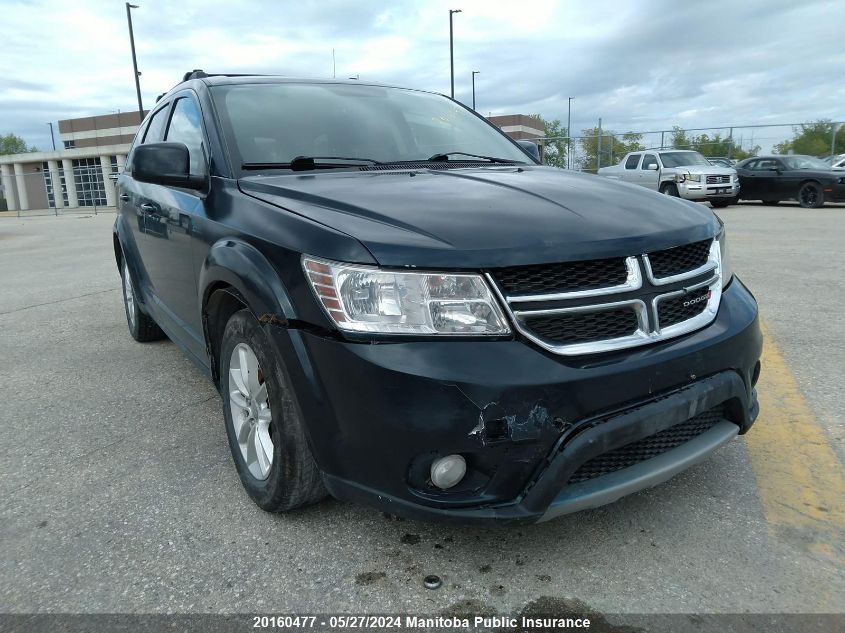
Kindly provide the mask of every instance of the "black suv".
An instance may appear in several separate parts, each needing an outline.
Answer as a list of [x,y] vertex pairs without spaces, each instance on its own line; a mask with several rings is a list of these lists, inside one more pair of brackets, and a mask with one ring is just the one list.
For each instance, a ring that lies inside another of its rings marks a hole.
[[222,396],[226,430],[237,470],[248,493],[264,510],[285,511],[331,495],[413,517],[534,521],[598,505],[665,480],[750,428],[757,414],[755,386],[762,343],[754,297],[730,271],[724,225],[707,207],[613,181],[542,166],[529,151],[463,105],[438,94],[364,83],[251,76],[212,76],[196,71],[160,99],[141,126],[117,184],[120,203],[113,236],[130,332],[140,342],[168,336],[212,378]]

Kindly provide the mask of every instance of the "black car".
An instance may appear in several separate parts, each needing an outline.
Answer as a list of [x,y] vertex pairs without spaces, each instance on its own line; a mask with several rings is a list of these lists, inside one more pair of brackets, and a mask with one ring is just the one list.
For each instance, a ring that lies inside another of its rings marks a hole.
[[826,202],[845,202],[845,174],[832,170],[830,165],[812,156],[798,155],[774,155],[749,158],[740,162],[735,166],[740,182],[740,200],[760,200],[767,204],[776,204],[782,200],[797,200],[803,208],[819,208]]
[[602,504],[667,479],[750,428],[758,412],[755,389],[762,343],[755,299],[730,269],[724,225],[708,208],[629,185],[539,165],[528,152],[476,113],[439,94],[352,82],[192,74],[163,97],[142,123],[117,185],[120,203],[114,229],[114,251],[122,277],[128,328],[137,341],[169,336],[213,380],[221,395],[230,448],[243,485],[260,508],[285,511],[332,495],[414,517],[534,521]]

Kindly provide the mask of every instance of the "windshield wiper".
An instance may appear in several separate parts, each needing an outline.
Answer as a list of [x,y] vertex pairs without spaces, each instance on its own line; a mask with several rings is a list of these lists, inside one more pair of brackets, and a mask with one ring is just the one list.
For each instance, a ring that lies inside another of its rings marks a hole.
[[[365,164],[377,165],[382,163],[374,159],[355,157],[323,156],[296,156],[289,162],[249,162],[242,164],[241,168],[245,170],[280,169],[290,169],[293,171],[305,171],[320,168],[340,168]],[[340,161],[338,162],[323,162],[325,161]]]
[[521,161],[475,154],[458,151],[447,152],[435,154],[426,160],[432,162],[448,161],[450,156],[457,155],[486,160],[493,163],[510,164],[520,163]]

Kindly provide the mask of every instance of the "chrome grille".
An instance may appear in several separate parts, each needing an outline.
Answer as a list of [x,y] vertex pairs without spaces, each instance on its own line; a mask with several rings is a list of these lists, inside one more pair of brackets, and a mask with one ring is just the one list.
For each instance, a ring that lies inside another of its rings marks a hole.
[[488,280],[506,307],[518,331],[540,346],[557,354],[572,355],[600,353],[642,345],[687,333],[709,324],[715,317],[721,298],[719,242],[709,239],[641,255],[618,258],[502,268],[488,271]]
[[707,175],[706,178],[706,184],[730,184],[731,180],[731,175]]

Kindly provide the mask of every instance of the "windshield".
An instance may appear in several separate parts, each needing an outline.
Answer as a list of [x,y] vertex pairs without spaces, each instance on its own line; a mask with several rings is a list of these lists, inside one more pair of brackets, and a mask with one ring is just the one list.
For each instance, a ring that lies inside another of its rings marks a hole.
[[[279,83],[275,84],[248,84],[212,87],[212,94],[236,164],[284,164],[299,156],[360,158],[381,162],[426,160],[436,154],[458,152],[501,158],[516,162],[528,162],[525,154],[506,137],[469,111],[442,96],[411,90],[364,85]],[[449,160],[475,160],[466,156],[450,156]]]
[[710,162],[701,154],[697,152],[685,151],[681,152],[666,152],[660,154],[664,167],[669,168],[687,166],[712,166]]
[[794,155],[790,156],[784,156],[780,158],[786,165],[788,169],[800,170],[803,169],[814,169],[829,170],[831,165],[815,157],[799,155]]

